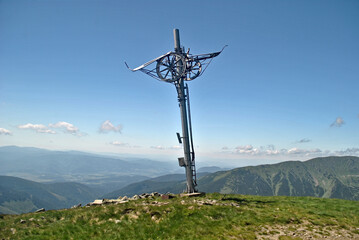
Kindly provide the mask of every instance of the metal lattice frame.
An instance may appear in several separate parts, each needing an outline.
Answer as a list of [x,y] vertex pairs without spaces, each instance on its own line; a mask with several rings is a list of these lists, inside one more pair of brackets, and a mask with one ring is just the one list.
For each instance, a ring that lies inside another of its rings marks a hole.
[[177,81],[183,76],[185,81],[190,81],[202,75],[212,60],[222,52],[226,46],[224,46],[221,51],[212,53],[195,55],[179,53],[175,52],[169,52],[154,59],[134,69],[129,68],[129,66],[125,63],[128,69],[134,72],[136,71],[140,71],[158,80],[163,81],[170,83],[173,83]]

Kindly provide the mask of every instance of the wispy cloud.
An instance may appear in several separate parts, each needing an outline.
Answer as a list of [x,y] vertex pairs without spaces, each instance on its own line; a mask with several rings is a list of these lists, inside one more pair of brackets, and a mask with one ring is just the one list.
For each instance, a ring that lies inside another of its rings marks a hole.
[[257,147],[253,147],[252,145],[245,145],[239,146],[232,148],[222,149],[221,153],[226,154],[231,154],[240,155],[248,157],[250,156],[263,157],[277,156],[286,157],[290,158],[294,156],[299,157],[305,157],[310,158],[310,157],[335,156],[359,156],[359,148],[357,147],[348,148],[343,150],[338,150],[334,151],[324,150],[317,148],[307,149],[294,147],[289,149],[284,148],[280,149],[276,149],[274,145],[270,145]]
[[20,125],[16,126],[20,129],[29,129],[33,130],[38,133],[42,133],[55,134],[56,132],[50,129],[46,126],[42,124],[36,124],[29,123],[22,125]]
[[110,142],[111,145],[123,147],[124,146],[129,146],[129,144],[127,143],[122,142],[118,141],[117,141]]
[[288,154],[301,155],[309,156],[310,155],[314,155],[322,153],[322,150],[321,150],[317,148],[313,149],[308,149],[310,150],[306,149],[292,148],[287,151]]
[[336,156],[337,155],[359,155],[359,148],[354,147],[352,148],[348,148],[344,150],[336,151],[334,152]]
[[6,129],[2,128],[0,128],[0,135],[12,135],[12,132]]
[[238,146],[232,149],[231,148],[223,149],[222,147],[222,152],[225,153],[229,153],[247,156],[281,156],[294,156],[292,155],[301,156],[314,156],[312,157],[319,156],[323,153],[323,151],[317,148],[313,149],[304,149],[298,148],[284,149],[286,148],[281,149],[277,149],[274,145],[270,144],[271,145],[256,147],[251,146],[253,145],[248,145]]
[[107,121],[103,122],[99,129],[99,132],[102,133],[115,132],[121,133],[123,126],[119,124],[120,125],[114,126],[109,120],[105,120]]
[[178,149],[182,149],[182,146],[178,145],[174,145],[174,146],[169,147],[169,149],[178,150]]
[[166,148],[160,145],[157,146],[151,146],[150,148],[161,150],[164,150]]
[[304,139],[301,139],[295,142],[298,143],[306,143],[311,142],[311,139],[306,138],[302,138]]
[[62,129],[64,133],[67,133],[78,136],[83,136],[87,134],[80,132],[80,130],[72,124],[67,122],[59,121],[59,122],[52,124],[51,123],[47,126],[42,124],[35,124],[29,123],[22,125],[20,125],[16,126],[20,129],[29,129],[34,131],[38,133],[43,133],[54,134],[58,133],[52,129]]
[[79,136],[82,136],[86,134],[80,132],[79,129],[72,124],[67,122],[60,121],[54,124],[49,124],[49,127],[53,128],[57,128],[62,129],[64,133],[67,133]]
[[241,154],[254,154],[258,152],[259,150],[255,148],[254,149],[252,145],[246,145],[242,146],[239,146],[235,147],[235,152]]
[[329,126],[332,127],[341,127],[344,123],[345,125],[345,123],[342,117],[337,117],[335,121]]
[[152,146],[149,148],[160,150],[175,150],[182,149],[182,146],[178,145],[174,145],[174,146],[167,147],[160,145],[156,146]]

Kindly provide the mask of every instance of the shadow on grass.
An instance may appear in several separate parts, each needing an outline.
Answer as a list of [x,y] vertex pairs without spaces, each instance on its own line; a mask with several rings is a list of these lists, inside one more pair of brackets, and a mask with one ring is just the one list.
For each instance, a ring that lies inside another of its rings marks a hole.
[[259,204],[270,204],[275,203],[275,201],[271,201],[257,200],[250,200],[243,198],[228,197],[224,197],[220,200],[225,201],[234,201],[241,204],[247,205],[252,203]]

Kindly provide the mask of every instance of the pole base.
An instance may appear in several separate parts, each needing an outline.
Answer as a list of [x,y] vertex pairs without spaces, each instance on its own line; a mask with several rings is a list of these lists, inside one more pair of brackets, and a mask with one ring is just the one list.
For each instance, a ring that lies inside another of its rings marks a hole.
[[180,197],[196,197],[205,196],[206,193],[204,192],[197,192],[193,193],[184,193],[180,194]]

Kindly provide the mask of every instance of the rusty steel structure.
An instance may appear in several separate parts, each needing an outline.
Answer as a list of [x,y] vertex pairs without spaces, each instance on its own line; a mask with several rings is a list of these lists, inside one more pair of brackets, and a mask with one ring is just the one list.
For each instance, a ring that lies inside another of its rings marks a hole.
[[190,81],[202,75],[214,57],[218,56],[226,46],[221,51],[212,53],[195,55],[189,54],[189,49],[186,53],[183,46],[181,47],[180,42],[179,29],[173,29],[174,39],[174,50],[160,56],[136,68],[132,69],[125,63],[128,69],[134,72],[136,71],[140,71],[158,80],[173,84],[175,85],[178,94],[178,98],[181,115],[182,129],[182,136],[177,132],[178,142],[183,145],[184,157],[177,158],[181,167],[185,167],[187,186],[186,193],[192,193],[197,192],[197,182],[195,162],[195,154],[193,142],[191,118],[189,98],[189,91],[188,86],[184,81]]

